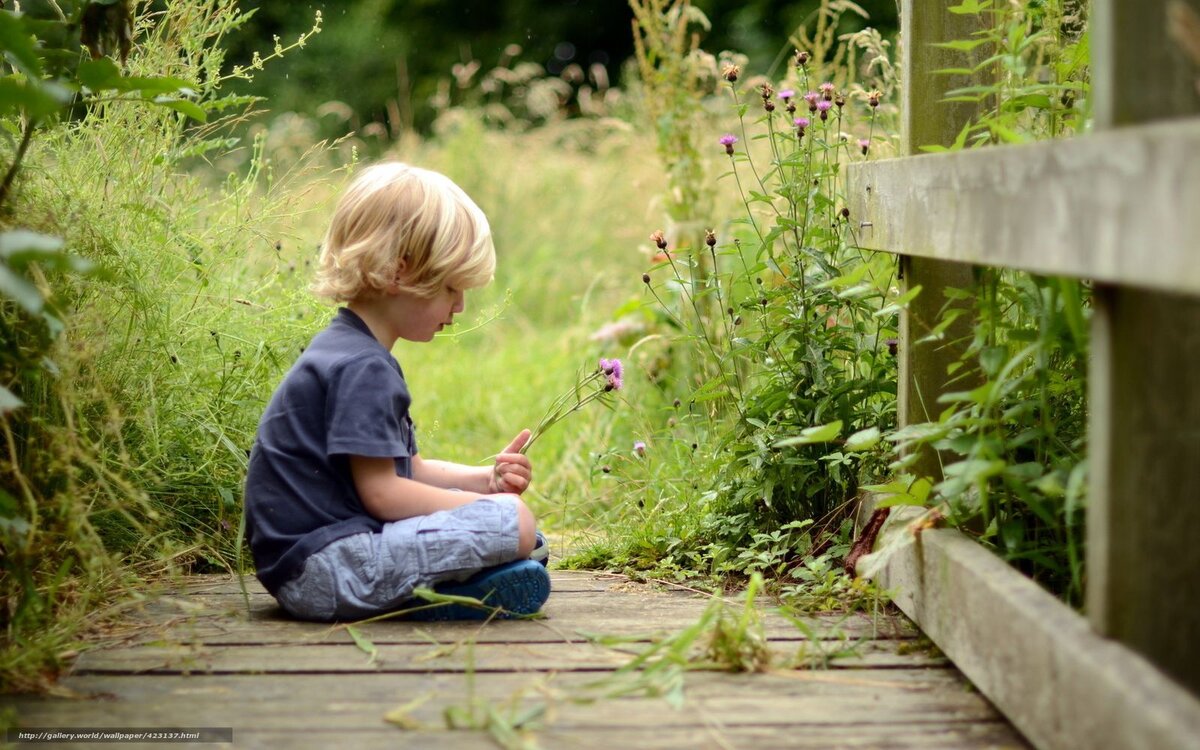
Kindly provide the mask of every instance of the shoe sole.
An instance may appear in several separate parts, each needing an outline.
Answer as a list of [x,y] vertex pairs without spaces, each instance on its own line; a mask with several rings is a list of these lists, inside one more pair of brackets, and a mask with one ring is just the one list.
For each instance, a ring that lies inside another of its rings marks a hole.
[[[550,595],[550,578],[544,566],[536,561],[524,559],[485,570],[460,583],[439,584],[434,589],[435,593],[452,596],[468,597],[481,601],[485,607],[454,603],[440,604],[409,614],[406,619],[426,621],[505,619],[536,614]],[[418,599],[410,603],[419,606],[434,604]]]

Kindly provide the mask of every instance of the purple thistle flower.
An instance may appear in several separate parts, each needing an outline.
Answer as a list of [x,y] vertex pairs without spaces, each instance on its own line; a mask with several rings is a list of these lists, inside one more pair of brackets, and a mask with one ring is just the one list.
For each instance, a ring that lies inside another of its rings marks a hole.
[[646,452],[646,443],[642,441],[635,441],[633,445],[633,449],[635,453],[639,456],[644,456]]
[[809,118],[805,117],[799,117],[794,120],[794,126],[800,131],[802,131],[811,125]]
[[620,359],[601,359],[601,370],[607,377],[604,391],[620,390],[623,386],[623,365]]
[[719,139],[719,143],[724,146],[727,154],[729,155],[733,155],[734,151],[733,145],[738,142],[738,138],[732,134],[724,134]]
[[822,121],[828,120],[828,110],[832,107],[832,103],[827,100],[820,100],[816,105],[819,116]]
[[865,138],[857,140],[860,147],[863,155],[867,155],[870,145],[870,140]]
[[810,112],[817,112],[817,103],[821,96],[816,92],[811,91],[806,93],[803,97],[808,104]]
[[790,101],[790,99],[794,98],[796,94],[793,89],[784,89],[779,92],[778,95],[779,98],[786,103]]

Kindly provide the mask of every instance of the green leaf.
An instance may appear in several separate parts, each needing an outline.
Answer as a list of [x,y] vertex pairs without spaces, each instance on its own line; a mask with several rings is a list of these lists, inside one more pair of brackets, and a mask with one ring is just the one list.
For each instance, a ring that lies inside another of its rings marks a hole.
[[0,296],[9,298],[15,302],[27,312],[33,315],[39,314],[46,303],[39,290],[27,280],[16,274],[5,264],[0,264]]
[[806,428],[797,436],[786,438],[773,444],[777,448],[808,444],[829,442],[835,439],[840,435],[843,423],[840,419],[823,425]]
[[0,53],[14,62],[19,70],[31,78],[40,78],[42,74],[41,58],[38,54],[34,36],[29,30],[24,22],[26,17],[5,10],[0,12]]
[[122,85],[122,75],[116,63],[107,56],[95,59],[88,59],[81,62],[76,70],[76,77],[82,85],[94,92],[110,89],[129,90]]
[[[24,402],[4,386],[0,386],[0,417],[4,416],[12,412],[25,406]],[[4,493],[1,489],[0,493]]]
[[368,664],[373,664],[376,660],[378,656],[378,648],[354,626],[348,625],[345,630],[351,637],[358,648],[369,656]]
[[947,8],[950,13],[961,15],[977,15],[984,10],[990,8],[992,4],[992,0],[984,0],[981,2],[978,0],[965,0],[961,4]]
[[906,293],[897,298],[893,303],[882,308],[873,314],[877,317],[882,317],[900,311],[921,292],[922,286],[918,284],[909,289]]
[[152,100],[154,104],[166,107],[182,113],[187,116],[199,122],[207,122],[207,114],[202,107],[193,102],[184,99],[180,99],[167,96],[159,96]]
[[957,40],[946,42],[932,44],[931,46],[965,52],[969,52],[991,40],[986,39],[968,40]]
[[881,439],[881,431],[876,427],[871,427],[859,431],[850,436],[847,440],[845,446],[847,451],[864,451],[873,447],[879,443]]
[[22,114],[37,120],[57,112],[69,103],[72,95],[71,90],[56,82],[33,79],[20,80],[12,75],[0,79],[0,116]]

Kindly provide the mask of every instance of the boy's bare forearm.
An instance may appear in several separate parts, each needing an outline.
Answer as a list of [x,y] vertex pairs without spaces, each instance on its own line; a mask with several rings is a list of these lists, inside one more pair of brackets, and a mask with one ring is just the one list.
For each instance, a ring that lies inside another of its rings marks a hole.
[[440,460],[424,460],[414,456],[413,465],[413,479],[417,481],[433,487],[447,489],[456,489],[471,493],[489,494],[489,482],[493,469],[487,466],[471,466]]
[[365,510],[376,519],[387,522],[424,515],[428,515],[441,510],[448,510],[476,501],[479,496],[473,493],[456,492],[412,479],[394,476],[394,482],[390,482],[370,493],[361,495]]

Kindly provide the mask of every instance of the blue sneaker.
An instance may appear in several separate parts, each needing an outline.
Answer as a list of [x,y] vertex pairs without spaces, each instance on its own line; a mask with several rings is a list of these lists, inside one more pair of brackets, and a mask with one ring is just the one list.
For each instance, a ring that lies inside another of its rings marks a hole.
[[[484,606],[464,604],[439,604],[406,615],[406,619],[423,621],[484,620],[492,617],[496,608],[503,610],[494,616],[499,619],[536,614],[550,595],[550,578],[544,564],[529,559],[525,559],[482,570],[464,581],[442,583],[434,587],[435,593],[453,596],[469,597],[481,601]],[[410,601],[408,606],[434,605],[419,598]]]
[[548,565],[549,547],[546,539],[540,531],[535,532],[536,539],[535,547],[530,554],[528,559],[536,561],[540,563],[544,568]]

